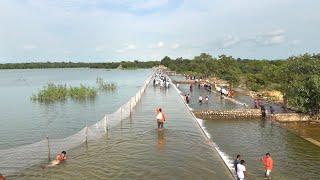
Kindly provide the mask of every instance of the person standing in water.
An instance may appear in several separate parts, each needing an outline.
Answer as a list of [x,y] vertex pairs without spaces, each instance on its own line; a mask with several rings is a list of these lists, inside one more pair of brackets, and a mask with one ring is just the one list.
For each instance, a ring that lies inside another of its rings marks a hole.
[[6,180],[6,177],[4,176],[0,173],[0,180]]
[[270,105],[270,118],[272,119],[274,116],[275,109]]
[[237,180],[244,180],[247,175],[245,166],[244,165],[245,161],[243,160],[241,160],[240,163],[237,164]]
[[265,165],[265,179],[271,179],[270,174],[272,170],[273,166],[273,161],[270,155],[270,153],[266,153],[266,157],[261,159],[261,160]]
[[202,96],[200,94],[199,99],[199,104],[202,104]]
[[156,117],[156,118],[158,125],[158,129],[161,130],[163,129],[164,121],[166,120],[165,115],[162,111],[162,109],[160,108],[158,109],[158,113]]
[[237,155],[236,159],[234,161],[234,167],[237,174],[237,164],[241,163],[240,162],[240,155]]

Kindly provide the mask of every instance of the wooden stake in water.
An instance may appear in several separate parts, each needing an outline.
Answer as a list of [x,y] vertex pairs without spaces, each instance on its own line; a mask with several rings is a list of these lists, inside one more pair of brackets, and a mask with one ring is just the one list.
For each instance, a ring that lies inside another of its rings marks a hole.
[[49,138],[50,137],[46,136],[48,148],[48,160],[50,163],[50,149]]
[[122,107],[120,107],[120,119],[122,122]]
[[86,124],[86,143],[87,145],[88,135],[88,126]]
[[131,99],[133,98],[130,98],[130,118],[131,116],[132,110],[132,106]]
[[106,114],[104,118],[105,120],[105,130],[107,133],[107,116]]

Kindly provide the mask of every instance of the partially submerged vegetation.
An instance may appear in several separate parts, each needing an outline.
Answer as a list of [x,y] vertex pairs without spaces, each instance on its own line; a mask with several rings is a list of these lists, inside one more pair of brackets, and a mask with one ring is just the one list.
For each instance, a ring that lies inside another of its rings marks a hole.
[[68,95],[68,87],[67,89],[66,85],[61,85],[57,84],[49,83],[41,89],[37,94],[33,94],[31,98],[32,100],[45,101],[63,101],[67,99]]
[[64,84],[59,84],[49,83],[45,86],[37,93],[32,95],[31,100],[35,101],[46,102],[66,101],[68,98],[74,99],[78,99],[95,98],[98,94],[98,90],[106,92],[107,91],[115,91],[117,88],[117,84],[114,82],[109,83],[104,81],[102,78],[97,78],[97,82],[98,88],[80,84],[80,86],[72,86],[68,87]]
[[87,86],[80,84],[80,87],[72,87],[70,86],[69,90],[69,94],[71,98],[79,99],[84,98],[93,98],[97,96],[97,92],[98,92],[96,88]]
[[117,83],[115,82],[105,82],[102,78],[98,77],[96,80],[97,85],[98,83],[99,90],[104,91],[113,91],[117,89]]

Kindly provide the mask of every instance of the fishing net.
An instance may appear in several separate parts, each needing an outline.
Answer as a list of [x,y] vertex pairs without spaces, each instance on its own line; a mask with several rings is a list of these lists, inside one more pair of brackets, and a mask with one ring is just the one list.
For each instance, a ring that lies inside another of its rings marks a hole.
[[9,175],[13,174],[18,171],[43,162],[48,162],[51,160],[53,160],[55,155],[63,151],[67,151],[80,145],[91,140],[95,140],[100,138],[109,133],[109,130],[113,128],[119,124],[123,119],[127,118],[132,114],[133,108],[137,105],[141,98],[148,84],[153,77],[156,71],[155,69],[149,77],[144,83],[141,89],[125,104],[112,114],[106,114],[101,120],[94,124],[85,127],[76,133],[70,136],[64,138],[58,139],[51,139],[47,137],[42,141],[27,145],[9,149],[0,150],[0,172],[5,175]]

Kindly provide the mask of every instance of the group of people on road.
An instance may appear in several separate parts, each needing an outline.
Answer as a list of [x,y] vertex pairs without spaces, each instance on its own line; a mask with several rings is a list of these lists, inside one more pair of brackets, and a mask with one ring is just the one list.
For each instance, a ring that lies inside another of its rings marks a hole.
[[[234,161],[234,165],[235,171],[237,175],[237,180],[243,180],[247,177],[248,177],[245,165],[244,166],[245,162],[244,160],[240,160],[240,155],[237,155],[236,159]],[[271,179],[271,173],[273,166],[273,161],[270,155],[270,153],[266,153],[266,157],[261,159],[261,162],[264,163],[265,167],[265,179]]]

